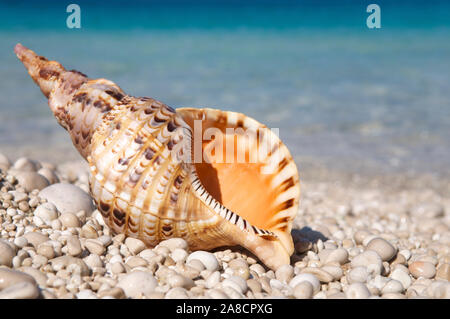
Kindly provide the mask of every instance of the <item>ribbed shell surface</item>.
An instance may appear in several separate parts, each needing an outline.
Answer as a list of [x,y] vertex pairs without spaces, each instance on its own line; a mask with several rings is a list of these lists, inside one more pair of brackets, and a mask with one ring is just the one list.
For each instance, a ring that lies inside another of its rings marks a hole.
[[88,157],[91,173],[91,191],[100,211],[110,226],[116,233],[124,233],[129,236],[138,237],[149,245],[154,246],[162,240],[172,237],[184,237],[193,248],[206,248],[226,240],[219,230],[220,218],[209,210],[193,189],[196,181],[195,173],[190,166],[180,162],[185,153],[189,152],[191,133],[189,126],[169,107],[153,99],[125,97],[110,113],[106,114],[102,123],[94,134],[92,141],[92,153]]

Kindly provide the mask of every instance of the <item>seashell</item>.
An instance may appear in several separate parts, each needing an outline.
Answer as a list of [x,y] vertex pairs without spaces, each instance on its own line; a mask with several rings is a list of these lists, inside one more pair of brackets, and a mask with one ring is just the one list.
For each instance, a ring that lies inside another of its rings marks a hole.
[[69,133],[74,145],[89,164],[91,194],[109,227],[115,232],[140,239],[151,247],[166,239],[173,237],[185,238],[192,250],[209,250],[217,247],[240,245],[248,249],[269,267],[275,269],[289,262],[294,249],[291,234],[292,222],[297,213],[300,193],[297,168],[287,148],[271,130],[257,121],[240,113],[210,109],[180,108],[176,110],[152,98],[128,96],[117,84],[105,79],[91,79],[77,71],[66,71],[57,61],[50,61],[17,43],[14,51],[49,101],[49,105],[57,120]]

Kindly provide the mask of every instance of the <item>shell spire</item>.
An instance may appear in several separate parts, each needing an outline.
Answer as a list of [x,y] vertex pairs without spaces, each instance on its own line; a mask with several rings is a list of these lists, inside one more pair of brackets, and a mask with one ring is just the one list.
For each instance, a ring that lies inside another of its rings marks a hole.
[[153,98],[128,96],[113,82],[103,79],[93,80],[76,71],[67,71],[58,63],[38,56],[32,51],[18,44],[14,50],[49,101],[49,105],[58,121],[68,131],[75,146],[89,164],[91,193],[104,219],[114,232],[141,239],[149,246],[156,246],[160,241],[173,237],[183,237],[193,250],[240,245],[252,252],[269,267],[275,269],[289,262],[294,249],[291,234],[292,222],[297,213],[300,194],[297,168],[287,148],[269,128],[244,114],[211,109],[180,108],[176,110]]

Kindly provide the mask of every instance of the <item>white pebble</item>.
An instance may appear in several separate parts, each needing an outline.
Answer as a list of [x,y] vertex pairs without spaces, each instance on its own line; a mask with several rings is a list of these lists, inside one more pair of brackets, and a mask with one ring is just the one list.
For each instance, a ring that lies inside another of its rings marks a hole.
[[346,297],[349,299],[366,299],[370,297],[370,292],[365,284],[361,283],[354,283],[349,286],[345,292]]
[[138,254],[146,248],[146,247],[145,243],[138,239],[130,237],[129,237],[125,239],[125,244],[130,252],[134,255],[136,255]]
[[289,283],[289,287],[290,285],[293,289],[294,288],[300,283],[304,281],[308,281],[312,285],[314,293],[314,294],[318,292],[320,289],[320,283],[319,279],[315,276],[311,274],[305,273],[301,273],[293,278]]
[[396,254],[397,253],[397,249],[391,244],[389,242],[382,238],[377,237],[370,240],[370,241],[367,246],[367,249],[369,249],[373,250],[380,256],[383,261],[388,261],[392,259]]
[[51,203],[47,202],[40,205],[35,209],[34,214],[34,215],[38,217],[42,220],[47,224],[50,225],[52,221],[58,218],[58,213],[55,205]]
[[158,284],[157,280],[149,273],[141,271],[134,271],[122,277],[117,286],[123,289],[127,297],[136,298],[142,295],[147,295],[152,293],[155,289]]
[[188,263],[193,260],[199,260],[205,267],[207,269],[211,271],[215,271],[219,269],[219,264],[215,255],[209,252],[203,251],[195,251],[189,255],[187,259],[187,263]]
[[309,281],[303,281],[301,282],[295,286],[294,291],[294,297],[298,299],[308,299],[312,298],[314,291],[314,289],[312,285]]
[[369,271],[375,275],[377,275],[381,274],[383,266],[381,257],[374,251],[372,250],[367,250],[362,253],[356,256],[352,259],[351,264],[352,268],[362,266],[366,267]]
[[412,280],[408,273],[407,274],[404,270],[397,268],[391,273],[390,277],[393,279],[397,280],[402,283],[403,287],[405,290],[409,288],[411,286],[412,282]]
[[173,250],[171,254],[172,259],[176,262],[185,261],[188,255],[188,254],[185,249],[177,248]]
[[382,289],[381,291],[383,295],[389,293],[402,293],[404,290],[404,288],[401,282],[397,280],[393,279],[391,280],[389,280]]
[[350,270],[346,275],[348,283],[352,284],[355,283],[366,283],[369,277],[369,273],[366,267],[362,266],[358,266]]

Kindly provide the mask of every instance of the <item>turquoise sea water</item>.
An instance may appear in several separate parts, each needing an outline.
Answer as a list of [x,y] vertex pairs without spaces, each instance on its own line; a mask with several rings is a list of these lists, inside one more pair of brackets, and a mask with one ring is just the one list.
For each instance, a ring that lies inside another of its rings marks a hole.
[[[172,106],[212,107],[243,112],[274,128],[280,128],[280,134],[301,166],[302,161],[316,161],[332,168],[359,171],[417,171],[441,174],[450,170],[450,3],[434,1],[259,1],[169,1],[161,2],[129,1],[74,1],[81,6],[82,28],[78,30],[66,28],[66,7],[71,1],[0,1],[0,152],[6,152],[13,157],[29,154],[48,158],[51,152],[64,152],[55,158],[74,158],[75,152],[65,152],[70,143],[67,133],[53,119],[43,96],[13,54],[13,46],[19,41],[44,56],[58,61],[68,68],[79,70],[93,78],[104,77],[114,81],[130,94],[140,96],[152,96]],[[366,5],[376,2],[381,6],[381,29],[368,29],[366,25]]]

